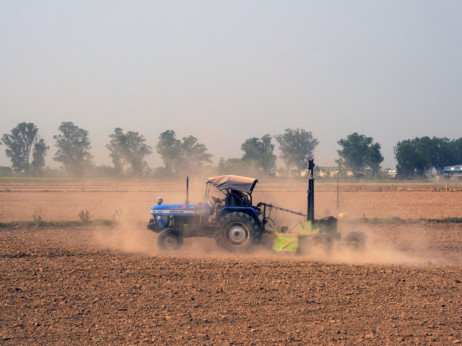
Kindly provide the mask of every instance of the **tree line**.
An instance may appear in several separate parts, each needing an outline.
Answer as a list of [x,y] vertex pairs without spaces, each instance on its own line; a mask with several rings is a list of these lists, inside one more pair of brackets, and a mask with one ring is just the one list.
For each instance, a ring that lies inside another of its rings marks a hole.
[[[165,164],[152,170],[144,159],[153,152],[153,148],[147,144],[143,135],[133,131],[124,132],[122,128],[115,128],[106,146],[113,166],[95,166],[90,152],[91,144],[88,132],[71,122],[62,122],[58,129],[58,134],[54,136],[56,151],[53,160],[59,163],[66,174],[77,176],[101,175],[106,176],[154,176],[163,177],[178,176],[198,172],[206,165],[212,167],[212,156],[205,145],[192,135],[178,139],[174,130],[166,130],[159,135],[155,148]],[[298,175],[307,168],[308,160],[314,158],[314,152],[319,142],[310,131],[298,129],[287,129],[282,133],[274,136],[266,134],[260,138],[256,137],[249,138],[241,144],[242,156],[238,158],[220,159],[217,167],[212,168],[217,172],[222,173],[248,175],[252,174],[275,175],[277,169],[276,165],[275,142],[279,145],[280,157],[285,167],[278,170],[287,174]],[[405,178],[422,177],[433,169],[440,170],[446,165],[462,162],[462,138],[456,140],[423,137],[398,142],[395,149],[398,176]],[[10,158],[12,170],[17,174],[37,176],[46,175],[45,158],[50,148],[39,135],[36,124],[21,122],[8,133],[3,134],[0,144],[5,146],[5,153]],[[341,169],[348,170],[357,176],[376,177],[380,172],[383,160],[380,143],[374,143],[373,138],[355,132],[337,142],[339,146],[337,163]]]
[[405,178],[424,177],[433,170],[437,172],[441,171],[445,166],[449,166],[457,164],[462,164],[462,137],[454,140],[446,138],[431,137],[421,137],[419,138],[409,139],[398,142],[394,149],[395,157],[397,161],[397,171],[398,177]]

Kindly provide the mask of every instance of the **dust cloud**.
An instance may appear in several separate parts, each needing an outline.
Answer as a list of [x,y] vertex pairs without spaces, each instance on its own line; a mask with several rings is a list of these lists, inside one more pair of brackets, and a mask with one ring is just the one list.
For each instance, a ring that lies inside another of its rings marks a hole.
[[362,231],[368,238],[365,248],[360,250],[353,249],[339,242],[334,244],[332,250],[326,255],[317,258],[329,263],[348,264],[376,264],[380,265],[384,264],[397,265],[417,265],[436,264],[439,262],[436,257],[420,248],[416,247],[408,248],[403,248],[392,239],[382,235],[377,234],[373,229]]
[[[368,237],[365,248],[361,250],[354,250],[339,242],[334,243],[332,249],[326,253],[320,253],[299,255],[273,252],[273,250],[260,245],[255,246],[250,253],[238,254],[226,252],[217,246],[214,238],[186,238],[181,248],[172,252],[165,252],[158,249],[157,244],[157,235],[147,229],[136,220],[128,219],[120,222],[118,226],[112,229],[101,229],[94,232],[94,239],[99,246],[127,253],[148,256],[166,256],[204,258],[218,257],[216,258],[278,259],[300,261],[306,260],[334,264],[341,264],[364,265],[370,264],[385,265],[443,265],[447,263],[443,255],[427,247],[428,241],[421,235],[419,239],[411,236],[417,232],[416,228],[401,238],[405,239],[388,238],[376,230],[371,229],[365,231]],[[411,245],[405,243],[407,237],[414,240]]]
[[[332,248],[328,253],[301,255],[289,255],[278,253],[262,246],[255,246],[252,252],[244,255],[226,252],[217,246],[214,238],[186,238],[183,245],[179,250],[172,252],[160,251],[157,246],[157,234],[146,229],[147,221],[150,216],[148,209],[131,208],[126,200],[115,217],[118,224],[115,228],[95,231],[94,240],[99,246],[128,253],[150,256],[200,257],[249,258],[289,259],[299,261],[305,260],[339,264],[358,264],[421,265],[444,265],[448,263],[448,254],[438,249],[447,247],[443,235],[445,231],[426,225],[413,222],[406,222],[399,224],[388,224],[368,225],[354,222],[347,219],[338,219],[338,227],[343,239],[350,231],[363,232],[368,238],[365,249],[358,251],[353,250],[341,242],[335,242]],[[283,184],[276,186],[272,186],[271,190],[266,190],[264,185],[259,193],[254,195],[254,204],[263,201],[291,209],[297,211],[306,212],[306,198],[301,198],[299,189],[304,189],[305,183],[295,187],[292,183],[293,191],[283,192],[288,187]],[[274,230],[278,230],[281,225],[288,225],[289,229],[304,217],[273,210]],[[196,204],[203,198],[196,188],[191,195],[191,201]],[[327,199],[323,198],[320,202],[321,206]],[[316,218],[327,216],[316,214]],[[174,197],[184,197],[183,193]],[[165,203],[175,203],[174,199]],[[455,262],[462,262],[459,257]],[[456,235],[461,231],[456,229]]]

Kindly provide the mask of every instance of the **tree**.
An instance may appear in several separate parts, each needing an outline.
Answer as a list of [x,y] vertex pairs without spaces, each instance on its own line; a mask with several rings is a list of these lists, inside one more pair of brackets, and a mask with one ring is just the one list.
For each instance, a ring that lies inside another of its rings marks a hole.
[[33,158],[31,166],[31,170],[34,175],[41,175],[44,167],[45,167],[45,157],[49,149],[49,146],[47,146],[44,139],[36,137],[36,140],[34,146],[33,154]]
[[444,169],[444,166],[447,166],[459,163],[457,160],[457,156],[456,141],[452,141],[447,138],[442,138],[434,137],[430,140],[431,154],[431,161],[432,167],[439,171]]
[[211,162],[212,155],[208,153],[205,145],[197,142],[199,141],[193,136],[184,137],[180,140],[176,139],[175,131],[171,130],[166,130],[160,134],[158,142],[156,146],[157,151],[161,156],[164,162],[167,171],[173,174],[177,174],[184,171],[192,171],[196,170],[202,166],[204,162]]
[[377,143],[373,143],[373,138],[360,135],[356,131],[355,133],[348,135],[346,139],[339,139],[338,144],[343,148],[337,151],[340,157],[339,163],[352,171],[356,175],[362,173],[368,168],[374,176],[380,169],[380,164],[383,160],[383,157],[380,152],[381,146]]
[[168,172],[174,173],[181,157],[181,141],[176,138],[175,131],[171,130],[166,130],[159,135],[159,139],[156,147],[157,151],[161,156],[164,162],[166,168]]
[[88,131],[82,129],[70,122],[62,122],[58,129],[61,133],[53,137],[57,143],[55,144],[58,149],[55,155],[54,160],[61,163],[66,171],[71,174],[77,176],[84,174],[85,170],[92,166],[92,156],[89,152],[90,147],[90,141],[88,137]]
[[394,149],[395,154],[395,158],[397,162],[397,172],[398,176],[404,178],[423,177],[433,169],[440,171],[446,166],[456,164],[462,162],[462,138],[455,140],[450,140],[447,138],[442,138],[434,137],[430,139],[429,137],[417,137],[413,139],[409,139],[398,142]]
[[197,138],[191,135],[182,139],[181,148],[181,160],[178,162],[180,163],[178,168],[183,171],[190,170],[194,171],[200,168],[204,162],[212,163],[211,159],[212,155],[207,153],[207,149],[205,145],[198,142]]
[[454,153],[454,162],[451,164],[461,164],[462,162],[462,137],[453,141],[452,145]]
[[16,127],[11,130],[11,134],[3,134],[2,138],[2,142],[7,148],[5,151],[6,155],[11,159],[13,170],[18,173],[27,172],[29,165],[29,159],[31,150],[38,131],[38,128],[32,123],[21,122]]
[[373,175],[375,176],[379,172],[381,167],[380,165],[383,161],[384,159],[380,152],[381,146],[377,143],[373,143],[369,148],[369,150],[367,160],[367,165],[370,169]]
[[110,153],[114,166],[116,174],[119,174],[123,172],[124,166],[130,165],[133,173],[139,176],[143,174],[143,172],[148,164],[144,161],[144,157],[152,153],[152,148],[145,143],[146,139],[137,132],[130,131],[125,134],[123,133],[123,129],[119,128],[115,128],[114,133],[109,136],[111,138],[110,143],[106,146]]
[[281,153],[280,157],[290,171],[294,166],[297,170],[297,174],[299,175],[301,171],[307,169],[308,165],[308,161],[314,157],[313,153],[316,147],[319,143],[318,140],[313,137],[311,132],[308,132],[302,129],[296,128],[298,129],[286,129],[284,133],[274,137],[279,144]]
[[272,174],[275,169],[276,157],[273,152],[274,150],[274,146],[271,142],[272,138],[269,134],[265,134],[261,139],[255,137],[247,139],[241,146],[241,150],[244,150],[243,160],[255,161],[257,165],[262,172],[266,174]]
[[422,156],[422,151],[418,152],[416,149],[417,143],[417,138],[414,140],[405,140],[398,142],[394,149],[395,157],[397,161],[397,176],[401,178],[411,178],[417,175],[420,176],[424,176],[425,172],[430,168],[431,161],[430,157]]

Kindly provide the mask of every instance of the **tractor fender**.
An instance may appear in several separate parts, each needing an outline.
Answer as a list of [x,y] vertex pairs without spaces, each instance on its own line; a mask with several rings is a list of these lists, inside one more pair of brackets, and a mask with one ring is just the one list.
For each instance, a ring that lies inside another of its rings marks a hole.
[[219,220],[220,220],[228,214],[231,213],[235,213],[237,212],[249,215],[252,219],[254,219],[258,226],[259,224],[260,226],[260,222],[258,218],[259,216],[257,212],[254,208],[248,207],[224,207],[222,208],[221,208],[217,215]]

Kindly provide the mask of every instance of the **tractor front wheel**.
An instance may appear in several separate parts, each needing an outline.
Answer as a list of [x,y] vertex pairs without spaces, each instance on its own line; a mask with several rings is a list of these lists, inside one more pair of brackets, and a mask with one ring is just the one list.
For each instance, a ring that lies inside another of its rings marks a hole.
[[166,251],[170,251],[175,250],[181,247],[183,243],[183,238],[180,233],[176,230],[172,228],[166,228],[160,232],[158,238],[157,237],[157,242],[159,249]]
[[220,226],[216,235],[216,241],[217,245],[231,252],[244,252],[249,250],[252,246],[256,237],[256,232],[257,226],[255,220],[248,215],[240,212],[226,214],[220,222]]

